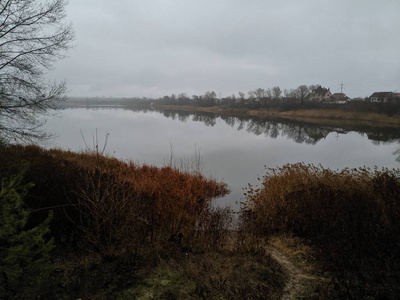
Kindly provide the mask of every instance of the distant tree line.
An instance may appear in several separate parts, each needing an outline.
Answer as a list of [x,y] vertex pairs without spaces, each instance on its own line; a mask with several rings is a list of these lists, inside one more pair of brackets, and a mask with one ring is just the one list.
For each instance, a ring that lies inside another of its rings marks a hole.
[[292,103],[304,103],[306,98],[311,92],[311,91],[320,85],[310,85],[312,86],[302,85],[295,89],[283,90],[278,86],[266,89],[259,88],[255,90],[250,90],[247,94],[239,91],[237,95],[233,94],[227,97],[218,98],[216,92],[212,91],[208,91],[203,95],[194,95],[190,97],[185,93],[175,94],[168,96],[164,96],[158,100],[158,104],[175,105],[192,105],[204,107],[217,106],[227,107],[248,108],[257,108],[274,106],[284,104],[289,102]]
[[310,100],[309,95],[321,85],[301,85],[294,89],[282,89],[278,86],[266,89],[260,88],[246,92],[239,92],[230,96],[218,98],[216,91],[208,91],[202,95],[194,95],[190,96],[185,93],[168,95],[155,100],[157,104],[166,105],[186,105],[202,107],[207,107],[218,106],[222,108],[245,108],[256,109],[265,108],[276,109],[280,111],[296,110],[301,109],[338,109],[371,113],[382,113],[388,115],[400,115],[400,105],[397,103],[370,103],[368,96],[362,101],[349,101],[344,104],[322,102],[318,100]]
[[203,95],[194,95],[190,97],[185,93],[175,94],[168,96],[164,96],[158,100],[158,103],[170,105],[192,105],[205,107],[216,106],[245,108],[256,108],[267,107],[291,103],[304,104],[308,95],[312,92],[313,89],[320,87],[320,85],[301,85],[295,89],[283,90],[278,86],[266,89],[260,88],[248,91],[247,94],[243,92],[239,92],[223,98],[218,98],[216,92],[212,91],[208,91]]

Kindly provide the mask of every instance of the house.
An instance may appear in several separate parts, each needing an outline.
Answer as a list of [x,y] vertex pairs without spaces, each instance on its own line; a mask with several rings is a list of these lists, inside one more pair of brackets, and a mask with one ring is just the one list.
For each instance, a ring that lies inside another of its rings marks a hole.
[[316,87],[318,88],[313,89],[311,93],[307,96],[307,100],[310,101],[320,101],[320,102],[329,100],[332,96],[332,93],[331,93],[329,88],[327,89],[320,86]]
[[334,93],[329,100],[329,102],[340,104],[342,104],[346,103],[349,99],[344,93]]
[[389,102],[393,99],[395,98],[395,94],[392,92],[374,92],[370,97],[371,102],[380,103],[384,103]]

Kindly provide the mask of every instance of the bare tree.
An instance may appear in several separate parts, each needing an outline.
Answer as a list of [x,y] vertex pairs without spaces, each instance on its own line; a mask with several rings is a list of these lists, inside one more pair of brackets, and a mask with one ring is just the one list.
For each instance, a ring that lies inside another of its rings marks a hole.
[[299,100],[300,98],[301,104],[305,104],[304,103],[305,98],[309,95],[310,91],[310,89],[306,86],[308,85],[301,85],[296,89],[297,93]]
[[259,102],[264,106],[268,105],[267,104],[267,95],[265,90],[261,88],[259,88],[254,91],[253,92],[255,97],[258,101]]
[[297,94],[295,89],[284,89],[283,93],[285,98],[289,98],[293,99],[297,98]]
[[239,93],[238,91],[239,101],[240,105],[243,106],[246,104],[246,94],[244,92],[240,91]]
[[277,86],[276,86],[274,87],[273,87],[271,91],[272,91],[272,98],[275,99],[279,99],[281,97],[282,93],[281,89]]
[[48,136],[42,131],[41,126],[44,122],[44,115],[54,108],[55,101],[64,99],[66,91],[65,82],[57,83],[45,82],[43,78],[46,70],[51,70],[54,62],[64,57],[74,38],[74,32],[71,24],[65,24],[67,0],[0,0],[0,142],[33,142],[44,138]]
[[203,102],[202,106],[212,106],[216,105],[217,99],[217,94],[213,91],[208,91],[201,97],[203,98]]

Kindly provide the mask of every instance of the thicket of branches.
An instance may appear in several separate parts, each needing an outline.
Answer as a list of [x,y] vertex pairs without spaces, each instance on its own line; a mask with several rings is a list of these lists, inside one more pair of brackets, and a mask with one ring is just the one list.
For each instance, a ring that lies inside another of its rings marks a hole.
[[214,91],[208,91],[202,95],[194,95],[190,96],[185,93],[175,94],[164,96],[156,100],[157,104],[166,105],[186,105],[204,107],[209,107],[216,106],[224,108],[270,109],[281,111],[290,111],[304,109],[336,109],[348,111],[354,111],[366,113],[373,113],[384,114],[390,116],[396,116],[400,114],[400,101],[395,99],[385,103],[372,103],[369,98],[364,98],[363,101],[349,101],[345,103],[338,103],[332,100],[324,101],[317,99],[311,99],[308,97],[314,89],[320,87],[320,85],[302,85],[294,89],[282,89],[277,86],[266,89],[259,88],[255,90],[251,90],[246,93],[242,92],[225,97],[218,97]]
[[44,78],[45,72],[51,69],[54,62],[65,57],[65,51],[71,48],[71,42],[74,38],[74,32],[71,25],[65,22],[66,15],[65,8],[68,2],[64,0],[41,1],[37,0],[1,0],[0,5],[0,141],[7,142],[35,141],[46,137],[40,128],[43,123],[41,116],[53,108],[55,100],[64,99],[66,90],[65,82],[57,83],[46,82]]
[[213,91],[208,91],[203,95],[194,95],[190,97],[185,93],[181,93],[177,95],[173,94],[169,96],[164,96],[157,101],[163,104],[169,104],[207,106],[213,106],[217,105],[229,107],[264,107],[276,104],[280,104],[288,102],[295,103],[304,103],[307,96],[311,93],[313,89],[320,87],[320,85],[301,85],[295,89],[283,90],[278,86],[266,89],[260,88],[248,91],[247,94],[239,91],[237,95],[233,94],[229,96],[221,98]]

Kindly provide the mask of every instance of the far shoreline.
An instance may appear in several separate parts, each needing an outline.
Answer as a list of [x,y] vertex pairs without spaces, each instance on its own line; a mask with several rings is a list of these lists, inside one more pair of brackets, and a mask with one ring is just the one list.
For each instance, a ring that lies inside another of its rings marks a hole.
[[276,109],[269,109],[263,108],[259,109],[241,108],[224,108],[219,106],[203,107],[188,105],[167,105],[153,104],[152,108],[167,110],[194,111],[235,116],[250,116],[262,118],[281,118],[290,120],[301,121],[320,124],[339,125],[344,123],[354,123],[378,127],[400,127],[400,117],[391,117],[383,114],[371,113],[365,113],[353,111],[348,111],[337,109],[305,109],[286,111],[280,111]]

